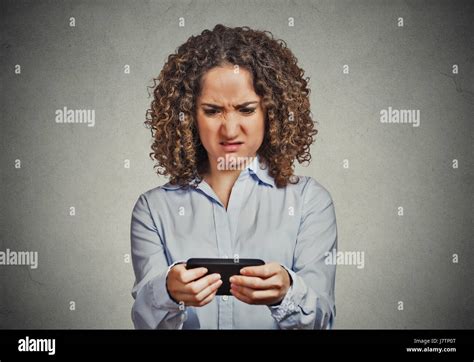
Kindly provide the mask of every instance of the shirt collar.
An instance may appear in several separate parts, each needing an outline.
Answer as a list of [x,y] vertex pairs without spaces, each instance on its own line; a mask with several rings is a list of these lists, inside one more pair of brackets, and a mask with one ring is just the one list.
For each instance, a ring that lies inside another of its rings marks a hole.
[[[268,186],[275,187],[275,183],[273,177],[270,176],[268,172],[268,168],[258,154],[254,159],[246,168],[242,173],[248,172],[253,178],[262,183]],[[168,182],[161,187],[167,190],[176,190],[181,189],[185,185],[173,185]],[[198,179],[194,178],[190,183],[190,185],[196,183]]]
[[259,155],[257,155],[257,156],[247,168],[248,168],[251,175],[255,177],[261,182],[269,186],[274,187],[275,187],[275,183],[273,177],[270,176],[268,172],[268,168],[263,161]]

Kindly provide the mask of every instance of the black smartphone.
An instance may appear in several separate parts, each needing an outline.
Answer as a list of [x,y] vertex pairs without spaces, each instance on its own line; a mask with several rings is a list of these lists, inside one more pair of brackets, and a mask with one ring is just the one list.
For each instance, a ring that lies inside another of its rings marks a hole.
[[201,267],[205,267],[208,271],[206,275],[215,273],[219,273],[221,276],[222,284],[217,291],[216,295],[231,295],[229,278],[234,275],[240,275],[240,269],[250,266],[257,266],[266,264],[262,259],[236,259],[214,258],[189,258],[186,263],[186,268],[191,269]]

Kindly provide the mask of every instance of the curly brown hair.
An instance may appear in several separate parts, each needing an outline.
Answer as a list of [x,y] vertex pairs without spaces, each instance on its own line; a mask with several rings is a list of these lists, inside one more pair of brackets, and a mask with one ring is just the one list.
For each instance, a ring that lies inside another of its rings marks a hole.
[[153,100],[147,114],[145,124],[151,131],[153,139],[151,157],[156,160],[157,174],[169,176],[171,184],[186,186],[194,179],[200,180],[202,174],[209,168],[207,153],[200,140],[198,132],[196,114],[196,101],[200,95],[202,77],[209,69],[226,64],[237,65],[249,71],[253,78],[253,85],[256,93],[261,97],[263,106],[266,111],[264,140],[257,153],[269,168],[269,173],[273,178],[277,187],[285,187],[289,182],[294,184],[293,165],[296,158],[299,163],[312,161],[309,149],[318,132],[311,117],[308,85],[309,77],[304,78],[304,71],[297,64],[297,59],[283,40],[274,38],[272,32],[253,30],[246,26],[230,28],[218,23],[212,31],[206,29],[199,36],[192,36],[173,53],[168,58],[158,77],[153,79]]

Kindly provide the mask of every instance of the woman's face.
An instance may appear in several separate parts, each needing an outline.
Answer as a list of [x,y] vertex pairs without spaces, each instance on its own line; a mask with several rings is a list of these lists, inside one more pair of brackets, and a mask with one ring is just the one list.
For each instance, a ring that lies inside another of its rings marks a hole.
[[260,98],[254,91],[251,73],[244,69],[235,67],[231,65],[226,65],[213,68],[203,75],[201,94],[197,101],[197,122],[201,141],[208,154],[210,162],[216,162],[222,157],[226,158],[241,157],[253,157],[263,142],[265,123],[265,117]]

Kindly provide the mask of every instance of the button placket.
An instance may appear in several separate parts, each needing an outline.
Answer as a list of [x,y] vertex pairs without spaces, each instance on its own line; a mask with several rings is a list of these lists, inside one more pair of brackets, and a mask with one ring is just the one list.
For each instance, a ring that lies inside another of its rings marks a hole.
[[[218,246],[219,253],[224,257],[231,255],[231,245],[229,225],[227,214],[222,206],[214,203],[214,212]],[[218,329],[232,329],[233,327],[232,323],[233,315],[232,303],[227,302],[224,298],[217,299],[218,311]]]
[[227,212],[227,216],[229,225],[229,230],[232,243],[232,253],[228,255],[234,255],[235,238],[236,232],[244,197],[248,184],[248,182],[245,182],[249,176],[248,171],[245,171],[245,174],[241,174],[234,185],[230,198]]
[[[243,174],[237,179],[231,192],[227,212],[221,203],[214,203],[213,211],[217,237],[218,250],[221,257],[228,258],[234,254],[233,250],[234,238],[236,232],[237,224],[242,205],[243,198],[246,188],[246,182],[244,182],[249,175]],[[233,329],[233,303],[229,296],[225,295],[217,300],[218,308],[218,329]]]

